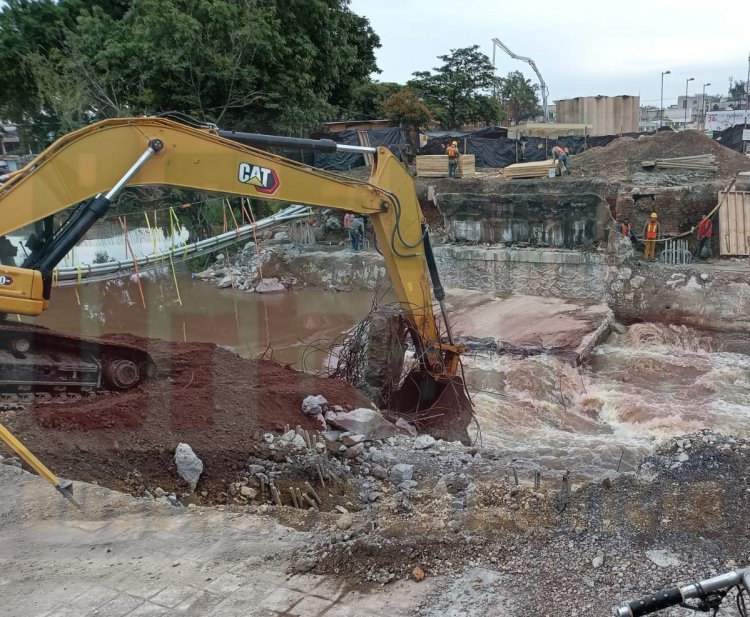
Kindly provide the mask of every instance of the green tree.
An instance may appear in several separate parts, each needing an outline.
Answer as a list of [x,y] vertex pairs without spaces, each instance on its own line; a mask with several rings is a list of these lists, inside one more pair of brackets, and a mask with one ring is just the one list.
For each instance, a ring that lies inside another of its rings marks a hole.
[[418,93],[411,88],[408,87],[396,93],[383,102],[383,109],[388,118],[406,128],[415,129],[428,126],[434,120],[432,112],[422,100]]
[[380,42],[366,19],[349,11],[349,0],[59,0],[11,0],[0,12],[0,114],[20,124],[34,125],[45,138],[87,122],[107,117],[175,110],[231,128],[301,134],[351,104],[354,90],[377,70],[374,53]]
[[746,82],[743,80],[733,82],[733,83],[729,90],[728,95],[728,100],[736,104],[740,105],[744,105],[747,101],[747,97]]
[[362,119],[380,119],[388,117],[383,104],[393,95],[403,90],[404,86],[396,83],[388,82],[369,81],[357,84],[352,90],[351,101],[349,107],[341,110],[342,120],[347,119],[353,120]]
[[484,122],[491,123],[499,120],[502,115],[501,109],[491,96],[492,90],[500,84],[499,79],[494,74],[494,69],[488,57],[479,51],[479,45],[467,48],[453,49],[449,55],[438,56],[444,62],[442,66],[434,68],[433,72],[425,71],[414,73],[414,79],[408,83],[422,95],[424,102],[432,109],[437,120],[445,129],[456,129],[467,123]]
[[532,84],[530,80],[525,78],[520,71],[510,72],[506,77],[501,80],[500,95],[512,124],[516,124],[521,121],[539,114],[539,99],[537,93],[540,87],[536,84]]

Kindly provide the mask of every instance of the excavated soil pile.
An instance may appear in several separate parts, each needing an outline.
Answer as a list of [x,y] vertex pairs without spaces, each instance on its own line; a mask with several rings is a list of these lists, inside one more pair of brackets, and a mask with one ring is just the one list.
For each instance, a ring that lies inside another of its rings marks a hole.
[[[94,397],[73,402],[38,403],[33,409],[2,413],[2,421],[40,458],[60,476],[102,484],[120,490],[131,490],[133,476],[148,479],[148,484],[179,493],[187,487],[176,475],[173,460],[175,448],[180,442],[188,443],[205,464],[202,485],[210,491],[223,490],[227,478],[247,465],[248,456],[269,456],[261,437],[265,431],[280,431],[287,425],[319,430],[322,425],[301,413],[301,403],[307,395],[323,395],[330,404],[350,409],[371,406],[362,394],[346,382],[304,374],[267,360],[247,360],[211,344],[195,343],[175,343],[118,334],[106,339],[144,348],[151,354],[158,367],[158,376],[143,386],[124,394]],[[1,454],[12,454],[3,448]]]
[[[636,138],[622,137],[604,147],[594,148],[571,158],[571,166],[577,176],[585,176],[627,180],[632,174],[643,171],[641,163],[649,160],[711,154],[715,154],[719,177],[733,177],[737,172],[750,170],[750,159],[726,147],[696,131],[683,131],[679,132],[663,131],[653,135]],[[700,171],[703,175],[715,173]]]

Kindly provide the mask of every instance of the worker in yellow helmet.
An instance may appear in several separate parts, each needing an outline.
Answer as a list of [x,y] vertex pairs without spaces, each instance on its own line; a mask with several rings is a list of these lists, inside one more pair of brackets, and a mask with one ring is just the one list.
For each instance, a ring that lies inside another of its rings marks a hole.
[[448,165],[449,177],[458,179],[458,162],[460,154],[458,148],[458,142],[454,140],[446,149],[446,153],[448,157]]
[[643,235],[645,243],[644,258],[647,260],[653,260],[655,251],[656,240],[661,236],[660,228],[660,224],[658,220],[658,216],[656,212],[652,212],[644,228],[644,233]]

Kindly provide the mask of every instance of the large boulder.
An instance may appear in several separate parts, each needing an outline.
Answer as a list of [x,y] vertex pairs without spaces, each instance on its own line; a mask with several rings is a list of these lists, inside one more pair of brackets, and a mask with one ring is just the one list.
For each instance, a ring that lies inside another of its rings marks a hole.
[[179,443],[175,451],[174,461],[176,466],[178,475],[186,482],[190,485],[191,490],[194,490],[199,480],[204,468],[201,459],[200,460],[189,445],[185,443]]

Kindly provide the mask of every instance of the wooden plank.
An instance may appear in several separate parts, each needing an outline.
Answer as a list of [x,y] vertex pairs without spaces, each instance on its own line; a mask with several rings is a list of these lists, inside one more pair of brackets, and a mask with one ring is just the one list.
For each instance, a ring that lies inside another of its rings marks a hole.
[[503,175],[507,178],[524,178],[547,177],[549,169],[555,169],[555,162],[549,158],[549,160],[523,163],[519,163],[508,166],[503,169]]
[[719,193],[719,200],[724,200],[719,212],[720,254],[725,255],[746,256],[750,255],[750,192],[733,191],[728,193]]
[[[418,155],[416,158],[416,169],[418,177],[448,177],[448,159],[447,155]],[[459,157],[458,168],[458,173],[459,177],[469,177],[476,175],[475,164],[475,155],[471,154],[466,154]]]

